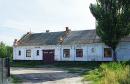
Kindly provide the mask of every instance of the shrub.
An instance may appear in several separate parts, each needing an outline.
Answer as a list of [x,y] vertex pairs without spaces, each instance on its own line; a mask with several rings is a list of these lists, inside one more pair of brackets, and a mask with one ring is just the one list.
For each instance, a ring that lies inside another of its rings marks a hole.
[[8,55],[12,60],[13,54],[13,48],[11,46],[7,46],[2,42],[0,42],[0,58],[6,58]]
[[88,72],[88,73],[85,74],[84,79],[85,80],[89,80],[93,81],[93,84],[130,84],[130,66],[125,64],[126,63],[117,63],[113,62],[111,63],[105,63],[101,64],[99,68]]
[[4,43],[1,42],[0,45],[0,58],[5,58],[7,55],[7,49]]

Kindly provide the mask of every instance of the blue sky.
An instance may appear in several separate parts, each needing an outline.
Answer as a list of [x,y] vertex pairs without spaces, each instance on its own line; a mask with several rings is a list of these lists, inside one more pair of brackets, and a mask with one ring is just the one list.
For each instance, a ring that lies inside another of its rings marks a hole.
[[95,3],[95,0],[0,0],[0,12],[1,10],[0,17],[0,41],[2,41],[6,43],[8,45],[12,45],[15,38],[19,40],[21,36],[27,32],[31,30],[33,33],[38,32],[44,32],[49,29],[49,30],[53,32],[56,31],[61,31],[65,30],[66,25],[67,26],[72,30],[79,30],[94,29],[95,27],[95,20],[91,13],[90,12],[89,7],[90,3]]

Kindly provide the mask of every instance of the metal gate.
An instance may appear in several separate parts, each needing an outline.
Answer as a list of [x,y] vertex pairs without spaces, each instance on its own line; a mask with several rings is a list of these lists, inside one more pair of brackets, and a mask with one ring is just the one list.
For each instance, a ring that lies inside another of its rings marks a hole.
[[8,70],[9,71],[7,66],[7,62],[5,58],[0,58],[0,84],[8,84],[8,72],[9,74]]

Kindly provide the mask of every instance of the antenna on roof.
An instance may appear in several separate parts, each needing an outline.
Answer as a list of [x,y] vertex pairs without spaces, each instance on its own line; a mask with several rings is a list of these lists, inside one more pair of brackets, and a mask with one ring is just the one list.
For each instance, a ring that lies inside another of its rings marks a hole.
[[30,28],[30,33],[31,31],[31,26]]
[[27,33],[27,34],[31,34],[31,27],[30,26],[30,31],[28,32]]

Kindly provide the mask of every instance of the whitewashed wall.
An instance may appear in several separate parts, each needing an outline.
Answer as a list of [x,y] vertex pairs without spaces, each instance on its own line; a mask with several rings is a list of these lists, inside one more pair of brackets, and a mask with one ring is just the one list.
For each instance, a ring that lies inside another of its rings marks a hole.
[[[14,47],[13,50],[13,55],[14,53],[13,58],[15,60],[41,60],[42,59],[41,55],[42,57],[42,52],[40,48],[35,48],[30,46],[28,47],[24,46],[26,47],[22,46],[24,47]],[[26,51],[27,49],[31,49],[31,57],[26,57]],[[39,56],[36,55],[36,51],[39,50]],[[20,49],[21,53],[20,57],[18,54]]]
[[[61,61],[104,61],[102,60],[106,61],[105,60],[103,57],[104,54],[102,53],[104,53],[102,48],[103,48],[104,45],[101,43],[95,43],[91,44],[87,44],[83,45],[84,44],[80,45],[65,45],[61,46],[61,57],[62,55]],[[63,55],[63,49],[70,49],[70,58],[64,58]],[[76,57],[76,49],[83,49],[83,57]],[[94,48],[94,52],[92,52],[92,48]],[[106,60],[107,62],[107,59]],[[108,60],[109,62],[109,59]]]
[[130,42],[121,42],[118,46],[116,50],[117,52],[117,59],[120,61],[125,61],[130,60]]
[[[59,48],[56,46],[21,46],[17,47],[14,47],[13,50],[13,59],[16,60],[43,60],[44,58],[43,59],[43,54],[42,50],[53,49],[55,49],[55,60],[59,60],[60,58],[59,57],[60,51],[59,53]],[[26,57],[26,51],[27,49],[31,49],[31,57]],[[39,54],[37,57],[36,53],[38,49],[39,50]],[[20,49],[21,53],[21,56],[18,55]]]
[[[55,60],[58,61],[110,61],[112,60],[112,56],[111,58],[104,58],[104,47],[107,47],[104,44],[100,43],[92,43],[94,44],[90,44],[74,45],[58,45],[42,46],[24,46],[14,47],[13,58],[15,60],[43,60],[44,58],[43,59],[43,54],[42,50],[54,49],[55,51]],[[63,49],[70,49],[70,57],[68,58],[63,57]],[[76,49],[83,49],[83,57],[76,57]],[[31,49],[31,52],[32,56],[30,57],[26,57],[26,51],[27,49]],[[39,50],[39,56],[36,55],[36,51]],[[19,50],[21,50],[21,56],[18,55]],[[94,48],[94,52],[92,52],[92,48]]]
[[[16,60],[43,60],[43,54],[42,50],[53,49],[55,50],[55,60],[58,61],[112,61],[112,57],[109,57],[105,58],[104,55],[104,48],[109,48],[102,43],[94,43],[92,44],[76,45],[60,45],[44,46],[24,46],[14,47],[13,52],[13,59]],[[117,58],[118,60],[123,61],[130,60],[130,42],[121,42],[118,46],[116,50],[117,54]],[[70,58],[67,58],[63,57],[63,49],[70,49]],[[83,49],[83,57],[76,57],[76,49]],[[31,52],[32,56],[30,57],[26,57],[26,51],[27,49],[31,49]],[[39,56],[36,55],[36,51],[39,50]],[[19,50],[21,50],[21,56],[18,55]],[[92,52],[92,48],[94,48],[94,52]]]
[[[102,55],[103,57],[102,52],[103,54],[102,45],[103,44],[98,44],[94,43],[96,44],[88,44],[87,47],[87,54],[88,56],[87,57],[88,61],[98,61],[102,60]],[[92,52],[92,48],[94,48],[94,52]]]

